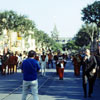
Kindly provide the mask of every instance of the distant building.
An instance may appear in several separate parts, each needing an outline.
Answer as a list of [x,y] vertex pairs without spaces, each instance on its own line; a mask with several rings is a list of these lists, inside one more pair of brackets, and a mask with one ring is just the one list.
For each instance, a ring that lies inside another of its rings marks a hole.
[[59,32],[55,24],[52,32],[51,30],[51,36],[53,40],[58,40],[59,34]]
[[58,40],[55,41],[62,44],[66,44],[69,40],[73,39],[70,37],[59,37]]
[[[2,53],[5,47],[9,48],[9,50],[15,52],[16,51],[20,52],[32,50],[35,50],[35,46],[36,48],[35,43],[35,39],[33,39],[32,40],[31,35],[29,35],[28,40],[29,41],[26,41],[23,35],[24,34],[19,34],[18,32],[14,32],[11,30],[8,34],[7,32],[6,28],[4,31],[3,29],[3,34],[1,35],[0,42],[0,50]],[[34,32],[30,32],[30,34],[35,34],[34,33]]]

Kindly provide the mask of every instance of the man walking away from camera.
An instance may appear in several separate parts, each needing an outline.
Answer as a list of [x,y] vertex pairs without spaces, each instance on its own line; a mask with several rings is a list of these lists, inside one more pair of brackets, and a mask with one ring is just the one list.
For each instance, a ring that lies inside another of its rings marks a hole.
[[27,95],[28,95],[29,90],[30,88],[33,96],[33,100],[39,100],[38,95],[38,86],[37,73],[40,69],[40,67],[37,61],[37,60],[34,59],[35,55],[36,55],[35,51],[31,50],[30,52],[29,50],[28,57],[28,58],[23,61],[21,68],[22,68],[23,76],[23,89],[22,94],[23,92],[22,96],[22,100],[26,100]]

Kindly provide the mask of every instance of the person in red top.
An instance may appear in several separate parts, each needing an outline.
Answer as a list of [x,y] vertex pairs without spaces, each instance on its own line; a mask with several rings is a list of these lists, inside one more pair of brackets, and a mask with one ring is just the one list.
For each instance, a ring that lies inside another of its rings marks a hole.
[[83,59],[81,59],[79,54],[77,54],[73,56],[73,60],[74,68],[74,73],[77,77],[78,76],[80,75],[80,71],[81,61]]
[[[8,74],[14,73],[14,58],[13,53],[10,53],[8,60]],[[12,71],[13,69],[13,73]]]
[[6,73],[6,67],[8,64],[8,54],[3,54],[2,59],[2,75],[5,75]]
[[53,68],[53,60],[52,62],[53,57],[52,53],[49,53],[48,56],[48,69],[50,64],[51,64],[51,68]]
[[64,60],[62,55],[61,55],[57,57],[59,58],[58,59],[57,64],[58,68],[59,80],[63,80],[64,73],[64,69],[65,65],[64,64]]

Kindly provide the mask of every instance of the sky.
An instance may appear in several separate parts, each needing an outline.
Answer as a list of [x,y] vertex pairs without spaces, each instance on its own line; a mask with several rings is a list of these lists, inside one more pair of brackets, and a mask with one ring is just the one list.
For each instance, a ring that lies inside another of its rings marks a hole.
[[59,32],[59,36],[62,37],[74,37],[77,33],[81,27],[83,23],[82,19],[81,21],[82,14],[81,10],[89,4],[91,4],[95,1],[100,1],[98,0],[0,0],[0,11],[11,10],[15,11],[16,12],[19,14],[28,16],[28,18],[34,21],[36,25],[36,27],[40,30],[41,30],[50,35],[52,30],[53,30],[54,26],[55,24]]

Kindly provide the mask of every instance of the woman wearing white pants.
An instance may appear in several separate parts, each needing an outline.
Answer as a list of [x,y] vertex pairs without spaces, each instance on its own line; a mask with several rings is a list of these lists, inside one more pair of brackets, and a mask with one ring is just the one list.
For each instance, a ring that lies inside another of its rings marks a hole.
[[48,61],[48,57],[44,55],[41,55],[40,61],[41,67],[41,72],[42,76],[45,76],[46,74],[46,66]]

